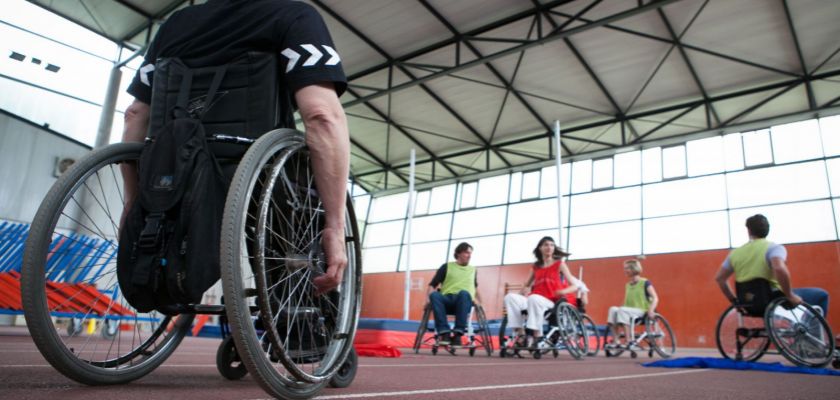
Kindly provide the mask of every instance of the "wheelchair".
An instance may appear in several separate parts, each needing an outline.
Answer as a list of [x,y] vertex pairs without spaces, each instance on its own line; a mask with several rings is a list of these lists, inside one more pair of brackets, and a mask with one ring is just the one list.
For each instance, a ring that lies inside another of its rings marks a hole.
[[652,358],[654,353],[665,359],[669,358],[676,352],[676,339],[669,323],[662,315],[656,312],[654,318],[650,318],[646,315],[638,317],[633,319],[630,326],[626,327],[625,332],[626,343],[621,344],[621,335],[617,334],[615,325],[609,326],[604,333],[603,344],[604,353],[608,357],[617,357],[627,350],[632,358],[636,358],[639,352],[647,352],[648,356]]
[[600,330],[593,320],[586,312],[579,298],[577,301],[577,311],[580,316],[583,328],[586,334],[587,341],[583,342],[585,354],[590,357],[596,357],[602,345],[602,335]]
[[[785,298],[780,291],[772,290],[768,281],[761,279],[744,282],[736,282],[737,303],[732,304],[723,312],[716,325],[716,345],[723,358],[739,361],[756,361],[766,354],[780,354],[794,365],[808,367],[823,367],[830,363],[836,368],[840,368],[840,358],[836,352],[834,336],[820,309],[804,303],[794,307]],[[772,344],[776,352],[769,351]]]
[[[231,181],[226,200],[221,231],[221,278],[225,304],[183,304],[174,312],[139,312],[123,298],[116,277],[116,259],[121,215],[125,198],[121,165],[137,165],[143,143],[118,143],[93,150],[59,177],[39,207],[26,243],[21,279],[23,307],[30,333],[41,354],[55,369],[71,379],[87,385],[125,384],[151,373],[173,353],[190,328],[196,314],[224,315],[230,323],[231,335],[223,341],[216,358],[220,372],[230,380],[249,371],[259,385],[273,396],[297,399],[312,398],[345,368],[351,353],[361,305],[361,242],[350,197],[346,197],[345,238],[348,261],[340,287],[327,294],[314,297],[312,279],[325,270],[325,256],[320,244],[323,212],[303,134],[289,129],[268,130],[275,122],[273,114],[269,126],[256,140],[243,136],[212,135],[214,129],[207,129],[209,142],[244,150]],[[267,79],[277,82],[277,60],[271,56],[262,68],[246,65],[240,81],[264,85]],[[109,321],[96,326],[100,335],[81,332],[62,333],[66,319]],[[236,88],[225,88],[228,76],[236,80],[236,68],[230,67],[222,85],[231,101],[237,101]],[[93,243],[109,243],[107,250],[90,252]],[[264,71],[264,78],[247,79],[254,70]],[[152,106],[153,114],[158,97],[156,92]]]
[[[467,343],[461,346],[451,345],[453,344],[443,345],[439,344],[439,337],[435,329],[432,319],[432,308],[431,304],[427,304],[424,308],[412,348],[415,354],[418,354],[421,346],[426,345],[431,347],[432,355],[437,355],[440,348],[455,356],[458,348],[466,348],[470,357],[474,356],[477,349],[483,349],[489,357],[493,355],[493,346],[486,317],[482,306],[478,304],[473,304],[468,321],[467,332],[464,334],[467,339]],[[472,322],[474,318],[476,322]]]
[[[550,310],[546,311],[545,316],[548,323],[544,328],[542,338],[534,347],[517,345],[518,338],[507,334],[508,317],[506,311],[499,329],[500,357],[522,357],[520,352],[529,351],[535,359],[540,359],[545,354],[551,352],[555,358],[559,357],[559,352],[565,349],[574,359],[579,360],[590,352],[588,330],[584,325],[583,320],[577,309],[561,298]],[[527,310],[523,310],[522,314],[527,316]]]

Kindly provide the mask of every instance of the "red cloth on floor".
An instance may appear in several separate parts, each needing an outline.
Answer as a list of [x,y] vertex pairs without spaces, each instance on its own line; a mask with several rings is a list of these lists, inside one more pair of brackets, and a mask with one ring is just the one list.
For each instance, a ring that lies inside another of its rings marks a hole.
[[391,346],[379,344],[353,344],[358,356],[365,357],[389,357],[396,358],[401,357],[402,353],[398,349]]

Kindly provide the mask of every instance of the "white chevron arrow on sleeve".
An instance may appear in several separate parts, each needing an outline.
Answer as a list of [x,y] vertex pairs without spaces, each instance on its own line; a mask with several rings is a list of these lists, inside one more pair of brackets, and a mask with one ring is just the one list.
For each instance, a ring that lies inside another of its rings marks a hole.
[[331,47],[326,45],[322,45],[322,46],[327,52],[332,57],[324,64],[330,66],[338,64],[341,60],[339,55],[336,51],[336,50]]
[[280,53],[289,59],[287,64],[285,72],[287,73],[291,71],[296,65],[301,56],[300,54],[289,48],[287,48]]
[[148,75],[155,70],[155,65],[153,64],[148,64],[140,68],[139,72],[141,82],[146,85],[149,86],[151,85],[150,80]]
[[312,54],[303,64],[304,67],[315,65],[322,57],[323,53],[317,49],[314,45],[308,44],[304,44],[300,46],[305,50]]

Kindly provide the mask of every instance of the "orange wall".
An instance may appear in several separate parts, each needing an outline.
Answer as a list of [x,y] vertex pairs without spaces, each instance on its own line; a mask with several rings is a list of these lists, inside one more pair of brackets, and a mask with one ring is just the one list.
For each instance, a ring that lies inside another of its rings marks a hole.
[[[705,251],[651,255],[643,261],[644,275],[653,282],[661,299],[658,311],[668,319],[674,329],[678,345],[689,347],[715,347],[714,331],[717,320],[728,304],[712,279],[729,250]],[[835,333],[840,333],[840,248],[840,241],[787,245],[789,266],[794,287],[823,287],[831,295],[828,319]],[[580,267],[584,269],[584,280],[591,290],[587,313],[599,324],[605,323],[608,307],[623,303],[625,279],[621,264],[626,257],[586,260],[569,261],[570,270],[577,275]],[[400,273],[378,273],[364,275],[362,318],[403,318],[404,275]],[[504,283],[521,284],[528,278],[529,264],[478,267],[479,291],[488,319],[501,318]],[[425,288],[436,271],[418,271],[412,273],[412,279],[422,279],[422,289],[412,289],[409,319],[419,320],[425,300]]]

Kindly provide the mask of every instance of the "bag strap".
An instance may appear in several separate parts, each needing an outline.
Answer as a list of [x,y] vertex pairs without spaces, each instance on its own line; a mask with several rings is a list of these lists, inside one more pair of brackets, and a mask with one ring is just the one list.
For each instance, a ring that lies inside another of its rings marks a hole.
[[182,118],[188,116],[187,103],[189,99],[189,93],[192,85],[193,71],[187,68],[182,75],[182,77],[178,95],[175,105],[172,110],[174,118]]
[[217,69],[212,81],[204,102],[204,107],[203,105],[202,110],[197,117],[199,120],[203,120],[203,118],[206,113],[211,106],[227,70],[227,65],[223,65]]

